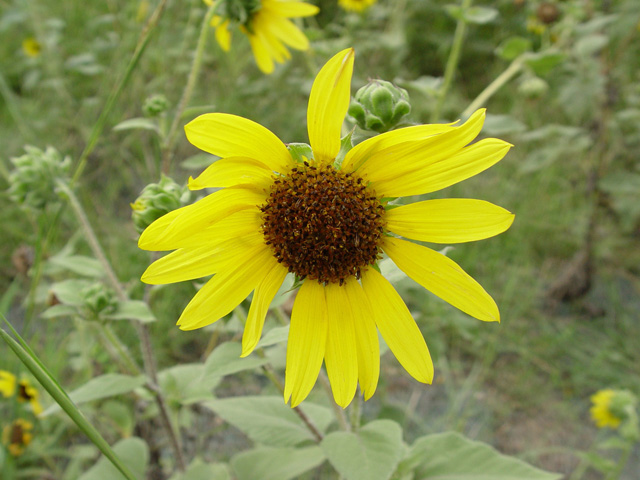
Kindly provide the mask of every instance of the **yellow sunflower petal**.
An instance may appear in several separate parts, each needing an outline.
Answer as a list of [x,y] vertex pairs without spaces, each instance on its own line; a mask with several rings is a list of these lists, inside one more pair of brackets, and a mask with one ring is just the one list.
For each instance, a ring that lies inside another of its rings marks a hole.
[[222,157],[239,156],[252,158],[265,164],[272,170],[278,172],[284,172],[292,161],[287,149],[277,136],[264,127],[250,120],[235,115],[220,113],[212,113],[199,116],[185,126],[185,133],[188,139],[193,145],[206,152]]
[[262,4],[262,8],[270,11],[282,17],[291,18],[304,17],[316,15],[320,10],[317,6],[302,2],[296,1],[285,1],[263,0]]
[[421,141],[401,143],[391,147],[378,151],[367,160],[357,172],[361,175],[366,176],[378,194],[389,197],[413,195],[417,193],[406,193],[406,185],[415,183],[414,178],[424,178],[424,172],[430,166],[455,155],[478,135],[482,127],[485,115],[484,110],[480,110],[475,113],[462,125],[442,134],[433,136]]
[[370,303],[374,319],[379,331],[392,352],[400,363],[413,378],[424,383],[432,383],[434,372],[433,363],[425,341],[416,323],[401,297],[390,283],[379,273],[373,269],[368,269],[362,276],[362,287]]
[[373,314],[369,302],[360,285],[354,276],[346,281],[346,283],[344,287],[349,301],[353,306],[353,318],[356,340],[358,363],[358,380],[365,400],[371,398],[375,392],[378,382],[380,367],[380,352],[377,332]]
[[229,20],[225,20],[220,23],[220,17],[214,16],[212,20],[212,25],[215,21],[215,37],[222,50],[226,52],[230,51],[231,39],[231,34],[228,28],[229,26]]
[[6,398],[12,397],[15,393],[16,389],[16,376],[9,372],[4,370],[0,370],[0,393]]
[[198,177],[194,178],[190,177],[188,184],[190,190],[198,190],[206,188],[227,187],[245,184],[251,184],[265,188],[271,183],[273,172],[263,163],[248,157],[226,157],[215,162],[205,169]]
[[309,47],[309,41],[302,31],[292,22],[285,18],[274,16],[268,24],[268,28],[271,34],[285,44],[295,49],[303,51],[307,50]]
[[250,354],[258,343],[260,339],[267,312],[273,299],[283,282],[288,272],[281,264],[277,264],[266,276],[256,288],[249,311],[243,334],[242,343],[242,351],[241,358]]
[[500,161],[513,145],[498,139],[484,139],[459,151],[456,155],[438,161],[410,174],[405,178],[398,178],[385,187],[389,196],[407,196],[434,192],[469,178],[485,170]]
[[248,36],[250,44],[254,57],[259,68],[264,74],[271,74],[274,70],[274,64],[272,56],[268,47],[263,38],[258,36],[249,34]]
[[182,330],[190,330],[200,328],[215,322],[229,313],[249,295],[277,263],[276,259],[265,245],[261,245],[255,248],[245,251],[244,259],[233,266],[229,265],[222,271],[218,273],[199,290],[184,310],[177,323]]
[[353,68],[354,56],[354,50],[350,48],[338,53],[325,64],[317,75],[311,90],[307,115],[308,132],[311,145],[316,161],[322,164],[331,164],[340,150],[341,128],[349,105],[350,97],[350,85]]
[[295,407],[306,398],[312,389],[317,379],[325,352],[328,325],[327,314],[327,305],[324,287],[314,280],[305,280],[297,295],[292,311],[287,349],[284,398],[286,404],[291,397],[291,407]]
[[179,249],[157,260],[148,267],[140,279],[145,283],[154,285],[174,283],[204,277],[218,272],[227,265],[236,263],[246,257],[246,251],[264,244],[263,236],[259,231],[249,235],[233,238],[215,247],[208,245],[198,248]]
[[[190,205],[171,212],[173,220],[167,224],[162,217],[148,227],[141,235],[138,244],[141,249],[160,251],[178,248],[182,242],[199,233],[223,219],[236,212],[247,209],[253,209],[265,201],[266,195],[249,188],[227,188],[213,193]],[[160,222],[164,229],[154,227],[156,222]]]
[[449,124],[434,124],[420,125],[403,128],[378,135],[363,141],[352,148],[346,155],[342,165],[342,170],[353,171],[358,169],[369,157],[378,152],[405,142],[411,142],[423,140],[436,135],[450,131],[454,129],[454,123]]
[[489,294],[455,262],[444,255],[425,247],[403,240],[387,236],[384,241],[383,249],[400,269],[415,281],[434,294],[467,314],[484,321],[499,321],[500,317],[497,305]]
[[390,209],[386,213],[387,230],[410,239],[435,243],[457,243],[473,241],[487,238],[500,234],[510,227],[515,217],[509,211],[485,201],[470,199],[436,199],[419,202]]
[[328,376],[336,403],[345,409],[354,397],[357,386],[358,376],[358,359],[354,323],[354,318],[357,314],[355,308],[346,292],[346,288],[330,282],[325,288],[327,306],[328,326],[325,355],[325,363]]

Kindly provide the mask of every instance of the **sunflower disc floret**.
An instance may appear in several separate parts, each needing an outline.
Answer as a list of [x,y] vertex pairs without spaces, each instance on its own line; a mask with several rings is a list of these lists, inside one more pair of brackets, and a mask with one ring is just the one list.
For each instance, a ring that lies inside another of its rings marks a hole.
[[324,284],[333,283],[343,284],[349,276],[360,278],[362,269],[376,262],[380,256],[380,241],[383,231],[383,219],[384,209],[374,192],[367,189],[360,177],[337,170],[331,165],[317,166],[305,162],[303,166],[293,168],[289,175],[275,178],[267,201],[261,208],[264,222],[262,226],[266,244],[271,246],[277,259],[299,278],[308,278]]

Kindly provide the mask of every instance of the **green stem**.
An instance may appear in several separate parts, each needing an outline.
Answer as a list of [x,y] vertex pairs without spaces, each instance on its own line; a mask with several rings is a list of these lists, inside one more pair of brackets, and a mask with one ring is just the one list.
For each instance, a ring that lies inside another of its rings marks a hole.
[[452,46],[445,69],[444,78],[443,83],[438,92],[437,102],[431,116],[431,122],[435,123],[439,120],[444,101],[452,83],[458,64],[462,48],[464,37],[466,30],[467,23],[464,17],[464,13],[471,7],[472,0],[462,0],[461,8],[463,15],[458,21],[455,32]]
[[216,1],[208,9],[202,23],[199,37],[189,75],[169,131],[166,138],[162,163],[162,173],[169,174],[171,166],[172,151],[176,141],[177,131],[181,121],[183,113],[192,95],[201,67],[204,49],[210,28],[210,23],[216,8],[220,2]]
[[[140,322],[134,321],[140,341],[145,371],[149,380],[146,387],[155,394],[156,402],[159,408],[161,420],[167,432],[175,454],[179,470],[186,471],[186,465],[178,435],[170,419],[168,407],[157,381],[157,376],[148,327]],[[128,296],[120,283],[97,238],[79,201],[71,189],[66,183],[59,181],[57,186],[66,196],[84,231],[88,242],[94,254],[103,267],[107,276],[119,299],[124,302],[128,300]]]
[[108,325],[98,323],[100,333],[103,337],[115,350],[119,357],[124,363],[129,372],[134,375],[140,375],[142,372],[131,356],[127,348]]
[[510,64],[508,68],[504,71],[479,94],[469,105],[462,114],[462,118],[467,118],[475,111],[482,106],[496,93],[517,74],[522,70],[524,63],[524,57],[518,57]]
[[329,380],[325,372],[322,369],[319,374],[319,378],[321,385],[329,398],[330,403],[333,409],[341,430],[349,432],[351,429],[345,413],[343,409],[335,402],[331,388]]
[[633,449],[631,444],[627,444],[622,453],[618,461],[616,466],[613,471],[606,476],[605,480],[617,480],[621,478],[622,472],[628,461],[630,456]]
[[[33,352],[28,352],[24,349],[7,333],[2,329],[0,329],[0,336],[22,362],[31,372],[37,380],[43,387],[60,406],[81,430],[100,450],[124,476],[128,480],[136,480],[136,478],[125,464],[120,459],[111,448],[95,427],[91,425],[55,379]],[[2,316],[5,322],[8,323],[6,319]],[[21,342],[25,342],[18,336]]]
[[355,398],[350,408],[350,418],[351,430],[356,433],[360,427],[362,407],[362,403],[363,399],[360,391],[358,390],[356,393]]
[[103,130],[109,115],[136,67],[165,8],[168,0],[162,0],[147,22],[141,33],[131,59],[128,64],[124,74],[111,92],[91,132],[87,143],[79,158],[72,180],[72,185],[79,179],[86,165],[89,156],[95,147],[100,136]]

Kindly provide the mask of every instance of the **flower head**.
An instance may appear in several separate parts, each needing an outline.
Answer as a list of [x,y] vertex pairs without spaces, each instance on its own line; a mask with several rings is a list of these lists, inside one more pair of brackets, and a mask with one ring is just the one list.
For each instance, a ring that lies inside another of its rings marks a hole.
[[42,48],[40,43],[36,39],[32,37],[28,37],[23,40],[22,45],[22,49],[25,55],[31,58],[36,58],[40,56]]
[[2,439],[7,448],[12,456],[18,456],[22,454],[27,446],[31,443],[33,436],[31,432],[33,428],[33,424],[23,419],[17,419],[10,424],[4,427],[3,432]]
[[289,272],[303,282],[292,310],[286,361],[285,400],[296,406],[311,392],[324,360],[336,402],[345,408],[353,398],[358,382],[366,400],[374,394],[379,374],[378,329],[400,363],[418,382],[431,383],[434,369],[426,343],[403,300],[375,266],[383,254],[387,254],[401,270],[430,291],[470,315],[485,321],[500,321],[497,305],[481,286],[446,256],[409,240],[449,244],[477,240],[504,232],[513,222],[512,213],[484,201],[464,199],[428,200],[391,208],[389,198],[431,193],[477,174],[500,160],[512,145],[498,139],[485,139],[467,146],[480,132],[484,119],[484,110],[476,112],[462,125],[423,125],[395,130],[361,142],[339,159],[341,127],[349,105],[354,50],[347,49],[332,57],[320,71],[312,86],[307,115],[310,157],[295,161],[283,142],[261,125],[237,116],[219,113],[202,115],[184,127],[188,140],[200,149],[222,157],[189,183],[190,189],[222,188],[191,205],[175,210],[151,224],[139,238],[139,247],[149,250],[177,250],[151,264],[141,279],[150,284],[172,283],[214,274],[185,308],[177,324],[186,331],[209,325],[229,313],[254,290],[242,341],[242,357],[251,353],[260,338],[268,307]]
[[39,393],[35,387],[33,387],[27,379],[23,379],[18,382],[17,399],[21,402],[28,402],[31,406],[33,412],[36,416],[42,413],[42,407],[38,400],[39,396]]
[[592,420],[593,420],[598,428],[608,428],[617,429],[623,421],[632,418],[637,421],[635,409],[637,402],[635,395],[628,391],[624,390],[603,389],[591,396],[592,406],[590,410]]
[[339,0],[338,3],[340,7],[347,11],[359,12],[363,12],[371,6],[376,3],[377,0]]
[[[274,69],[274,63],[284,63],[291,56],[286,46],[302,51],[307,50],[309,46],[308,39],[289,18],[313,16],[319,12],[318,7],[298,0],[222,0],[218,7],[210,25],[216,28],[215,35],[219,44],[224,51],[229,51],[231,43],[231,34],[230,27],[237,26],[248,38],[258,67],[265,73],[272,73]],[[215,0],[204,0],[209,6]]]

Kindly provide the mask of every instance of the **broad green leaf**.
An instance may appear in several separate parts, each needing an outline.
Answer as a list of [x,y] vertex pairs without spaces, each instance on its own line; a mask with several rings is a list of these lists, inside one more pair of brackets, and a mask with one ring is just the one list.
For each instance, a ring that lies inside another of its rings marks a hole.
[[[116,453],[123,463],[128,466],[137,479],[144,479],[149,460],[149,452],[146,444],[142,439],[135,437],[124,439],[116,443],[113,448]],[[105,458],[101,457],[95,465],[80,476],[78,480],[118,480],[126,478]]]
[[531,50],[532,48],[532,44],[530,40],[519,36],[513,36],[502,42],[496,49],[496,54],[501,58],[509,61],[513,60],[522,54]]
[[562,62],[567,56],[563,53],[552,50],[547,50],[547,51],[526,55],[525,63],[534,71],[534,73],[539,76],[545,76],[554,68]]
[[204,366],[203,378],[206,379],[225,376],[236,373],[240,371],[253,369],[265,364],[268,360],[253,356],[246,358],[240,358],[241,350],[241,345],[236,342],[225,342],[216,347],[206,360]]
[[575,50],[578,55],[584,57],[592,55],[596,53],[606,46],[609,42],[609,36],[602,34],[593,34],[584,37],[578,40],[575,45]]
[[123,401],[113,400],[109,400],[100,406],[100,414],[106,416],[117,431],[121,437],[127,438],[131,436],[135,427],[135,421],[131,407]]
[[415,478],[433,480],[560,480],[563,476],[538,469],[518,459],[501,454],[492,447],[484,443],[471,440],[456,432],[447,432],[421,437],[414,442],[407,456],[397,470],[401,474],[411,470],[415,470]]
[[202,170],[209,166],[217,160],[219,159],[219,157],[206,153],[198,153],[188,158],[180,163],[181,167],[188,170]]
[[160,131],[157,123],[153,120],[140,117],[128,119],[116,124],[113,128],[114,131],[134,130],[137,129],[151,130],[159,133]]
[[468,23],[477,24],[484,24],[489,23],[498,17],[499,13],[497,10],[489,7],[484,7],[478,6],[467,8],[465,9],[458,5],[447,5],[445,7],[449,15],[458,21],[462,20]]
[[77,307],[70,305],[59,304],[48,308],[48,309],[41,313],[40,316],[47,319],[55,318],[64,316],[69,317],[75,315],[78,311]]
[[290,448],[274,448],[262,447],[238,454],[232,459],[231,464],[236,474],[238,480],[287,480],[295,478],[321,464],[326,459],[320,447],[314,446],[300,449]]
[[51,290],[60,302],[66,305],[82,306],[85,303],[81,292],[88,287],[92,285],[91,281],[80,279],[70,279],[54,283],[50,288]]
[[143,323],[150,323],[156,321],[156,318],[145,302],[137,300],[129,300],[125,302],[119,302],[115,312],[107,315],[104,317],[114,320],[119,320],[123,319],[130,320],[137,320]]
[[177,365],[168,369],[159,372],[158,377],[159,383],[169,401],[178,403],[187,404],[209,399],[213,396],[212,391],[219,382],[219,378],[203,379],[204,366],[201,364],[189,364]]
[[390,478],[403,456],[402,429],[397,423],[389,420],[377,420],[366,425],[356,433],[348,432],[333,432],[324,438],[321,445],[329,461],[340,474],[348,480],[386,480]]
[[[316,441],[314,437],[298,415],[288,406],[284,402],[281,396],[249,396],[210,400],[203,403],[204,406],[212,410],[229,423],[236,427],[248,436],[255,442],[272,446],[283,447],[294,446],[307,441]],[[300,408],[322,434],[334,419],[331,411],[326,407],[306,402]]]
[[302,143],[290,143],[286,146],[291,156],[295,162],[302,163],[305,161],[312,160],[313,158],[313,152],[309,144]]
[[289,330],[289,326],[276,327],[268,331],[259,342],[257,345],[257,348],[269,346],[286,341],[288,338]]
[[[129,392],[144,385],[146,381],[146,377],[142,375],[138,376],[133,376],[111,373],[92,378],[85,384],[70,393],[69,397],[77,404],[111,397]],[[45,411],[42,415],[48,415],[59,410],[59,406],[54,404]]]
[[498,115],[488,114],[486,118],[485,123],[482,130],[484,134],[492,136],[498,136],[523,132],[527,129],[526,125],[510,115]]
[[49,263],[57,267],[86,277],[97,278],[104,276],[104,270],[99,261],[93,258],[79,255],[57,255],[52,257],[48,261]]
[[206,463],[200,459],[196,458],[187,468],[183,474],[179,472],[170,477],[170,480],[232,480],[231,474],[227,465],[220,463]]

